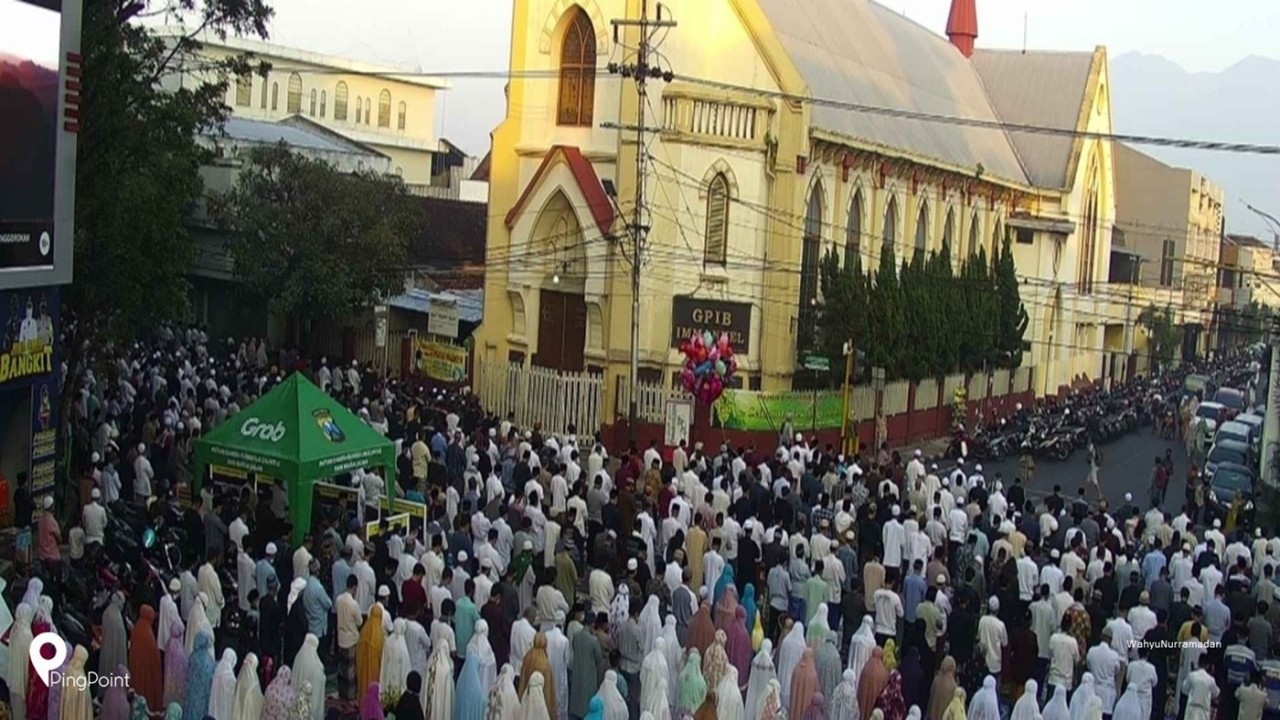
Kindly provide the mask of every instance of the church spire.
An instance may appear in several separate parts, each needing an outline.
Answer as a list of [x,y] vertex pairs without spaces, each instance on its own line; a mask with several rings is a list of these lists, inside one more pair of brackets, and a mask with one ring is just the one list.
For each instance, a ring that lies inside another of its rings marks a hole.
[[952,0],[946,31],[951,43],[957,47],[966,57],[971,57],[974,49],[974,43],[978,35],[977,17],[975,4],[976,0]]

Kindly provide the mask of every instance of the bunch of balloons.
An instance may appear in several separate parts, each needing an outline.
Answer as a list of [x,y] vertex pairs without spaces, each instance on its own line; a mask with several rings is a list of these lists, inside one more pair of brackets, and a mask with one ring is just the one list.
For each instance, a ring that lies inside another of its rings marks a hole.
[[701,334],[694,333],[688,341],[681,344],[679,348],[686,358],[681,374],[683,387],[704,403],[713,404],[722,394],[726,385],[737,371],[737,364],[733,349],[729,342],[727,333],[721,333],[718,339],[709,331],[705,331]]

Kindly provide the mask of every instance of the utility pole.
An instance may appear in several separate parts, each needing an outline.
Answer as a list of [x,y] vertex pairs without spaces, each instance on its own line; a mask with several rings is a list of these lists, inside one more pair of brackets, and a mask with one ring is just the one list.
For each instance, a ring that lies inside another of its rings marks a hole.
[[640,329],[640,295],[642,266],[649,228],[645,218],[645,192],[648,170],[645,134],[658,129],[646,127],[647,83],[649,79],[662,79],[669,82],[673,76],[671,72],[649,64],[653,35],[657,30],[676,27],[675,21],[663,19],[664,7],[658,2],[656,19],[650,19],[648,15],[649,0],[640,0],[640,17],[636,19],[616,19],[612,21],[615,44],[620,44],[619,29],[633,27],[638,29],[638,39],[633,63],[609,63],[608,71],[635,80],[637,99],[637,122],[633,125],[605,123],[604,127],[635,132],[636,147],[635,170],[636,175],[631,219],[627,228],[630,237],[631,289],[630,370],[628,401],[628,421],[629,439],[633,444],[637,439],[638,405],[638,372]]
[[843,353],[845,357],[845,364],[842,394],[841,437],[841,453],[847,455],[852,454],[848,447],[848,435],[851,398],[851,381],[854,374],[856,348],[853,340],[847,340],[843,345]]

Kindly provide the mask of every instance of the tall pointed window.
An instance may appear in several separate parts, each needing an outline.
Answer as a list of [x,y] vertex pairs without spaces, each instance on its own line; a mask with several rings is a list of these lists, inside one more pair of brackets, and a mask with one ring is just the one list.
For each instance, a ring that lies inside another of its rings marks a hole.
[[235,105],[241,107],[247,107],[251,105],[252,99],[252,76],[247,74],[236,77],[235,86]]
[[949,254],[955,255],[956,251],[954,244],[954,210],[949,208],[947,212],[943,233],[943,245],[947,246]]
[[391,94],[386,88],[380,92],[378,111],[378,127],[383,128],[390,128],[391,118]]
[[844,268],[853,267],[854,262],[859,258],[862,232],[862,198],[860,189],[855,192],[850,204],[846,233],[846,240],[844,252]]
[[967,251],[964,255],[963,260],[966,261],[977,253],[980,246],[980,240],[979,217],[976,211],[972,214],[968,242]]
[[371,98],[365,98],[364,103],[364,117],[365,125],[370,125],[372,121],[371,102]]
[[810,193],[805,216],[799,296],[799,335],[802,349],[808,349],[812,347],[816,325],[817,301],[819,286],[819,259],[822,241],[822,227],[824,210],[821,184],[815,184]]
[[882,235],[881,256],[890,255],[894,253],[896,242],[896,233],[898,220],[898,216],[896,198],[891,196],[888,201],[885,213],[884,225]]
[[398,107],[398,115],[397,126],[398,130],[406,130],[407,106],[405,102],[401,101]]
[[346,121],[348,116],[348,88],[346,83],[341,81],[337,83],[335,90],[335,101],[333,119],[340,121]]
[[708,265],[724,265],[726,261],[729,208],[729,185],[724,173],[718,173],[709,184],[707,192],[706,226],[705,235],[704,263]]
[[561,50],[558,107],[558,125],[587,126],[592,124],[596,62],[595,31],[589,18],[581,8],[577,8],[565,31]]
[[362,120],[363,106],[363,99],[358,96],[355,100],[355,124],[361,124]]
[[287,106],[286,111],[290,114],[297,114],[301,113],[302,105],[302,80],[299,74],[295,72],[291,74],[288,81],[287,96]]
[[269,83],[265,75],[263,79],[260,102],[262,110],[266,110],[268,106],[268,89]]
[[312,88],[310,92],[309,101],[309,113],[312,117],[316,116],[318,95],[316,88]]
[[928,206],[927,201],[921,200],[916,223],[914,243],[913,260],[916,255],[920,255],[922,260],[928,248]]
[[324,118],[326,115],[327,95],[327,91],[321,89],[320,96],[320,117]]
[[274,81],[271,85],[271,110],[274,112],[278,110],[278,83]]

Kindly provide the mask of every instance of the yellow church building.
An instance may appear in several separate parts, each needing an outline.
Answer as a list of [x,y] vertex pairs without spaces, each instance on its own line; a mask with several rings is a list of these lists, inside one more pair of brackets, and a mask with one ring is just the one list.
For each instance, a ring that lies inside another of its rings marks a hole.
[[[948,244],[963,254],[1011,238],[1030,322],[1024,365],[1034,366],[1035,390],[1042,395],[1076,379],[1111,376],[1117,364],[1104,340],[1119,317],[1106,284],[1114,210],[1111,144],[1111,121],[1106,53],[976,50],[977,18],[974,0],[954,0],[945,36],[871,0],[673,0],[662,5],[662,18],[678,24],[655,32],[652,63],[672,76],[650,80],[643,112],[646,126],[645,223],[649,228],[640,284],[639,378],[645,383],[674,384],[682,362],[677,346],[691,327],[713,327],[732,334],[745,387],[769,391],[791,390],[801,362],[796,343],[819,297],[819,259],[832,248],[872,269],[889,245],[899,259]],[[637,28],[612,21],[656,17],[657,2],[638,0],[515,0],[506,117],[493,134],[484,319],[476,335],[476,368],[500,363],[603,374],[605,417],[610,419],[629,375],[632,300],[627,229],[637,177],[634,125],[641,121],[635,81],[609,72],[609,65],[635,62]]]

